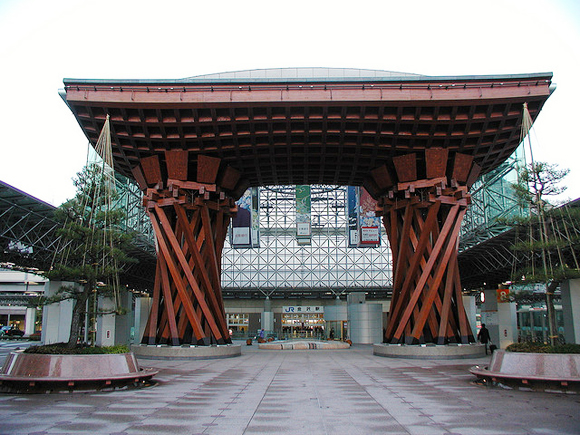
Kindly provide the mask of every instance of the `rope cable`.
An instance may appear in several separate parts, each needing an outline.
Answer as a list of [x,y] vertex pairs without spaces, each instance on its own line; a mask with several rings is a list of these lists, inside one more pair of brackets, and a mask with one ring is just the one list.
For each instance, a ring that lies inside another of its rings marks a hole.
[[[574,262],[576,270],[580,269],[579,263],[576,255],[575,250],[572,244],[572,240],[570,235],[566,221],[566,219],[563,219],[564,228],[570,249]],[[575,226],[574,225],[574,221],[570,213],[570,209],[568,205],[567,205],[563,208],[565,209],[568,216],[573,225],[573,229],[576,230]]]

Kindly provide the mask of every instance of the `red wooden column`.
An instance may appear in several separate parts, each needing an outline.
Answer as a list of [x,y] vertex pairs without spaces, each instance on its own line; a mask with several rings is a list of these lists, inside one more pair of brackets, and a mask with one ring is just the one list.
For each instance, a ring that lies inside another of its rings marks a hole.
[[379,201],[376,214],[382,217],[392,248],[394,270],[392,299],[384,340],[391,343],[430,343],[443,344],[456,342],[467,343],[475,341],[462,302],[461,285],[457,262],[458,238],[462,220],[471,199],[468,189],[478,175],[480,170],[471,156],[457,153],[450,157],[446,149],[430,149],[425,151],[425,155],[410,154],[392,158],[396,176],[391,176],[385,166],[380,170],[373,171],[374,184],[384,192]]
[[[194,161],[190,161],[188,151],[166,151],[164,156],[154,156],[141,159],[140,165],[132,171],[144,191],[144,203],[156,235],[158,252],[155,286],[153,292],[153,305],[142,341],[145,344],[168,344],[172,345],[191,344],[205,345],[231,343],[226,321],[221,291],[221,254],[230,220],[237,210],[233,199],[238,196],[240,174],[231,168],[222,169],[220,159],[198,155]],[[195,181],[187,179],[190,166],[196,169]]]

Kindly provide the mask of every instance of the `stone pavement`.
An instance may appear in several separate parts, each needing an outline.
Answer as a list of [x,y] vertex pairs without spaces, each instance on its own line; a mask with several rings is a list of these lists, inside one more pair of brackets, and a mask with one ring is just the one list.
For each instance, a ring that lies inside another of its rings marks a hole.
[[477,385],[467,368],[476,364],[487,364],[487,359],[445,361],[393,359],[373,356],[371,346],[356,346],[348,350],[258,350],[256,346],[243,346],[241,357],[217,360],[183,361],[141,360],[141,366],[159,368],[156,387],[110,392],[41,394],[23,395],[0,394],[0,434],[279,434],[449,434],[580,434],[580,395],[513,390]]

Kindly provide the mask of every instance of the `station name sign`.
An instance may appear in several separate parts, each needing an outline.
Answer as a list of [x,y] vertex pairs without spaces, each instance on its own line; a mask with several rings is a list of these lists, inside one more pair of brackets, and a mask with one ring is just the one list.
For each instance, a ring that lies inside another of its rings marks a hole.
[[323,313],[324,311],[324,307],[322,306],[283,306],[283,313]]

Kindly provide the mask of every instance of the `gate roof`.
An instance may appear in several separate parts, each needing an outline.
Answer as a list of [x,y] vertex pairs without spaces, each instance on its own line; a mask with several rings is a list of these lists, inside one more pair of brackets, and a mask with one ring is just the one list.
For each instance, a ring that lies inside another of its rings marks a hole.
[[64,79],[65,91],[63,96],[90,142],[95,145],[107,114],[110,115],[115,169],[132,178],[131,170],[144,156],[163,155],[166,150],[184,149],[192,153],[216,157],[241,172],[248,185],[318,184],[363,185],[371,170],[389,162],[395,156],[440,147],[472,156],[484,173],[498,166],[513,152],[520,142],[523,103],[527,103],[531,116],[535,120],[551,92],[552,73],[482,76],[437,77],[382,71],[322,69],[305,69],[259,70],[208,75],[176,80],[118,80]]

